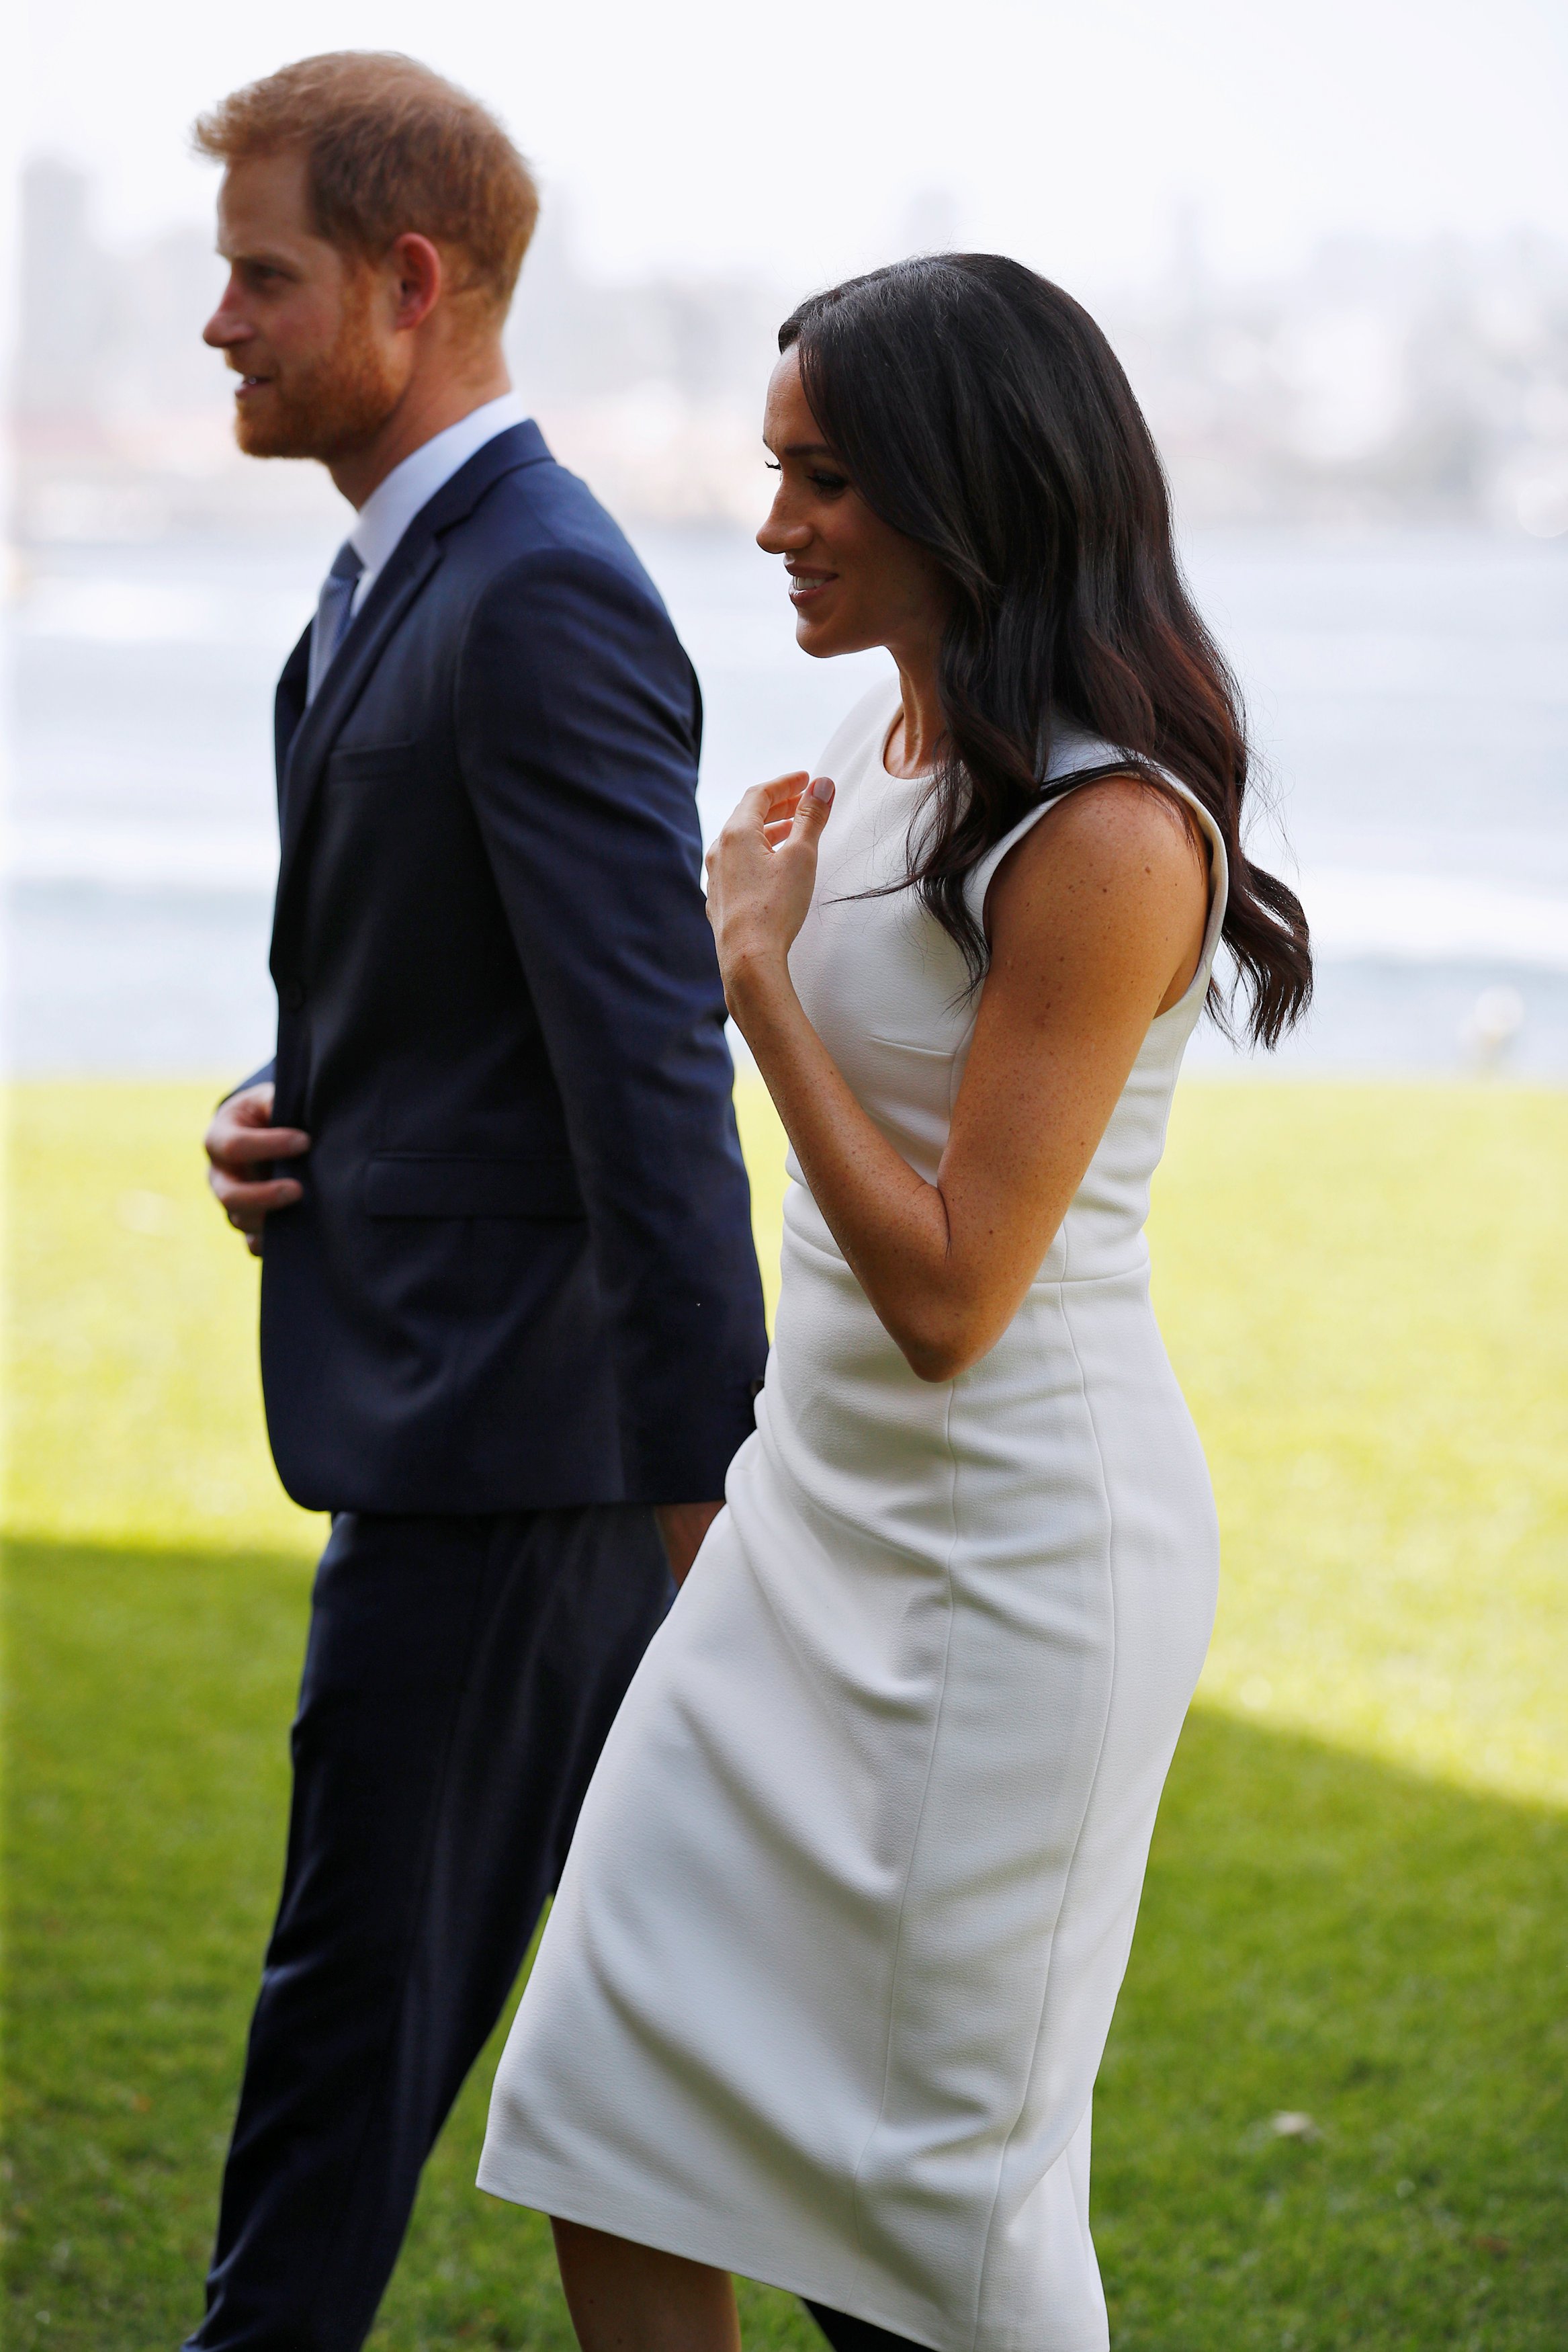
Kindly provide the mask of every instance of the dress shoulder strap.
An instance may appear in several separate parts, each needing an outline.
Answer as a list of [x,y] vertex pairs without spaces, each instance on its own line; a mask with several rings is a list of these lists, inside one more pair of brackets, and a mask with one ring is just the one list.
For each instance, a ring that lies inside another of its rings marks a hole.
[[[1009,854],[1040,818],[1072,790],[1132,767],[1147,769],[1148,761],[1110,743],[1075,731],[1063,730],[1055,741],[1037,800],[1017,824],[980,859],[966,878],[965,896],[971,915],[983,929],[985,900],[993,877]],[[1193,813],[1209,845],[1211,880],[1209,918],[1204,950],[1205,968],[1211,962],[1218,942],[1228,890],[1228,871],[1223,835],[1210,813],[1186,783],[1162,768],[1158,772],[1163,782]]]

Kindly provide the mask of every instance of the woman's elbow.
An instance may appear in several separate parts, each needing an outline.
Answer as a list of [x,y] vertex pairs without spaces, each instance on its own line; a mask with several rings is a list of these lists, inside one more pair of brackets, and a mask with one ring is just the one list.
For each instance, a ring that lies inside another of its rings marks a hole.
[[1001,1336],[1019,1302],[1002,1294],[994,1280],[977,1279],[972,1269],[951,1267],[935,1280],[904,1279],[880,1290],[873,1301],[881,1319],[918,1380],[936,1386],[956,1380],[988,1352]]
[[967,1320],[959,1323],[946,1322],[937,1328],[894,1328],[892,1334],[917,1379],[930,1384],[943,1384],[957,1379],[986,1353],[995,1335]]

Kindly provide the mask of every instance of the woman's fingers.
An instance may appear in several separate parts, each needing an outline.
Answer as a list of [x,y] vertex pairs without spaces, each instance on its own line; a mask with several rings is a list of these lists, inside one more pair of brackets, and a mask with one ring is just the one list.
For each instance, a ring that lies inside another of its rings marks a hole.
[[807,789],[795,796],[791,804],[769,818],[763,829],[769,845],[776,848],[792,838],[817,838],[831,809],[835,789],[833,779],[822,777],[813,780]]
[[706,854],[707,916],[720,944],[721,969],[728,944],[759,926],[764,936],[778,933],[786,944],[794,937],[809,906],[814,881],[817,840],[831,806],[833,786],[831,779],[811,780],[809,771],[798,771],[750,789]]
[[815,884],[818,840],[831,809],[834,787],[831,779],[811,780],[809,772],[800,771],[752,789],[745,797],[707,855],[707,914],[717,941],[720,968],[727,992],[734,976],[788,951],[809,909]]
[[812,782],[808,791],[801,794],[794,809],[789,824],[782,833],[779,847],[809,848],[814,856],[816,844],[831,813],[835,789],[832,779],[821,777]]
[[786,803],[791,809],[810,782],[809,771],[800,771],[749,788],[737,805],[724,832],[750,833],[784,814]]

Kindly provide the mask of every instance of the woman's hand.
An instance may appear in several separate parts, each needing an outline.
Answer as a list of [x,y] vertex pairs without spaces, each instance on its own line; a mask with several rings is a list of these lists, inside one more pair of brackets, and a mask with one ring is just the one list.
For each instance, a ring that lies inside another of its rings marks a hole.
[[805,779],[794,777],[747,797],[713,861],[726,876],[734,856],[734,897],[719,896],[718,924],[736,923],[737,962],[754,976],[726,975],[736,1013],[784,1125],[806,1184],[874,1310],[920,1379],[953,1380],[993,1346],[1019,1309],[1094,1154],[1154,1017],[1188,987],[1202,955],[1209,887],[1207,859],[1183,811],[1135,777],[1087,783],[1048,812],[1004,861],[989,890],[986,916],[991,950],[969,1053],[935,1182],[917,1172],[855,1097],[791,987],[783,952],[809,903],[819,818],[800,817]]
[[834,788],[831,779],[797,772],[747,792],[707,855],[708,911],[729,1010],[745,1029],[747,1007],[758,992],[787,976],[787,954],[806,917],[815,883],[818,843],[831,810]]

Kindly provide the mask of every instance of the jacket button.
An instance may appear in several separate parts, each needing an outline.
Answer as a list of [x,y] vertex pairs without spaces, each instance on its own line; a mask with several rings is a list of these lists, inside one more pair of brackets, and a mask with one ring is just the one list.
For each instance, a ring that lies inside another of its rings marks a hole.
[[306,993],[304,984],[297,979],[287,982],[281,990],[281,1001],[285,1009],[290,1013],[298,1013],[303,1008]]

